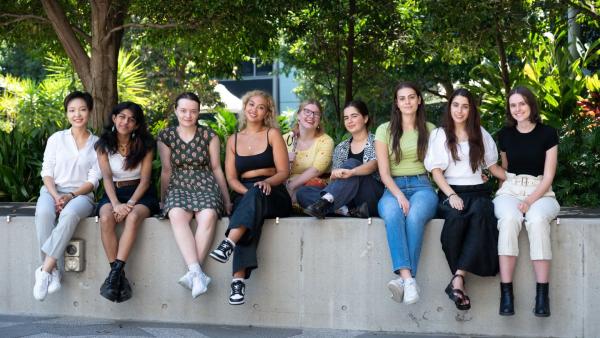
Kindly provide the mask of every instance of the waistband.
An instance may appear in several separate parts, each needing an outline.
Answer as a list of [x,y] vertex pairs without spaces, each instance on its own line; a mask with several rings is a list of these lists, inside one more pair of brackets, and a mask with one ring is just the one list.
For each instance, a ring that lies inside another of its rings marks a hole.
[[541,182],[543,175],[535,176],[524,174],[522,174],[518,175],[506,172],[507,180],[505,181],[511,184],[521,186],[536,186]]
[[423,173],[423,174],[412,175],[400,176],[392,176],[393,179],[404,178],[404,179],[417,178],[424,178],[429,179],[429,177],[427,173]]
[[134,186],[139,184],[140,183],[140,179],[134,179],[134,180],[116,181],[113,182],[115,187],[118,188],[120,188],[128,186]]

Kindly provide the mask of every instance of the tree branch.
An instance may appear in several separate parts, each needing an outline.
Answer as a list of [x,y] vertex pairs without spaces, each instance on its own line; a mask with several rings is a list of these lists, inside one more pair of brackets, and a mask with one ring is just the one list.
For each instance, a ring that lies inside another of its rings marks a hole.
[[[21,21],[30,20],[37,20],[43,23],[48,24],[52,24],[48,18],[40,16],[28,14],[18,14],[6,13],[0,15],[0,17],[5,17],[14,18],[13,20],[5,22],[0,24],[0,26],[7,26]],[[86,42],[91,43],[91,36],[84,31],[80,28],[75,26],[71,26],[73,30],[82,36]]]
[[[184,25],[176,24],[154,24],[150,23],[144,24],[133,23],[130,23],[115,27],[108,32],[107,35],[108,36],[118,31],[123,30],[127,28],[146,28],[167,29],[174,28],[183,26]],[[184,26],[187,28],[194,29],[199,25],[195,24],[194,24],[187,26],[188,25]]]
[[443,95],[437,91],[434,91],[428,88],[424,88],[424,92],[425,91],[431,94],[444,99],[447,99],[447,96],[445,95]]
[[571,0],[566,0],[566,3],[573,7],[582,11],[586,13],[596,20],[600,21],[600,15],[589,8],[583,5]]

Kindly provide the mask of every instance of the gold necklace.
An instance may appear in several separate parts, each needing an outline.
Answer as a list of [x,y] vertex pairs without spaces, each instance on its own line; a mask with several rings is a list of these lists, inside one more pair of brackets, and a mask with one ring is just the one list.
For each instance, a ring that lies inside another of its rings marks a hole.
[[118,143],[118,149],[121,154],[126,154],[128,153],[128,149],[129,143],[123,144]]

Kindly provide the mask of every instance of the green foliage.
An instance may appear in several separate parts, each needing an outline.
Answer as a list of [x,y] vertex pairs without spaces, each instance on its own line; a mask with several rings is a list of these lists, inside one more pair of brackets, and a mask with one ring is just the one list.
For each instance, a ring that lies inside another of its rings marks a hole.
[[[559,156],[558,165],[553,187],[558,199],[562,205],[572,206],[593,207],[600,205],[600,196],[597,191],[600,186],[600,150],[600,128],[598,118],[587,116],[574,115],[569,117],[560,132]],[[600,110],[600,104],[596,109]]]

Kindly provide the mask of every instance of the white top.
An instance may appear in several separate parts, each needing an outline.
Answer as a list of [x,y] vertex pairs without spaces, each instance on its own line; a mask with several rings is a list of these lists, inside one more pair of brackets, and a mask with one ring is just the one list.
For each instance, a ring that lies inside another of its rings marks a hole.
[[[482,175],[482,167],[481,165],[474,174],[472,170],[469,161],[469,145],[468,141],[457,143],[457,153],[459,160],[455,161],[452,158],[451,153],[447,146],[447,141],[445,131],[441,128],[437,128],[431,132],[429,140],[427,153],[424,162],[426,169],[431,172],[433,169],[438,168],[444,171],[444,175],[449,185],[475,185],[483,183]],[[498,154],[496,145],[490,134],[482,127],[481,130],[483,138],[484,150],[484,159],[485,169],[498,162]]]
[[137,167],[131,170],[124,170],[125,159],[126,158],[117,152],[113,154],[109,154],[108,158],[112,174],[113,181],[125,181],[139,179],[141,178],[141,161]]
[[78,149],[74,138],[70,129],[55,132],[48,140],[44,153],[41,174],[42,177],[52,177],[59,192],[70,192],[76,190],[86,182],[92,183],[96,189],[101,178],[96,152],[94,149],[94,145],[99,138],[91,133],[85,145],[82,149]]

